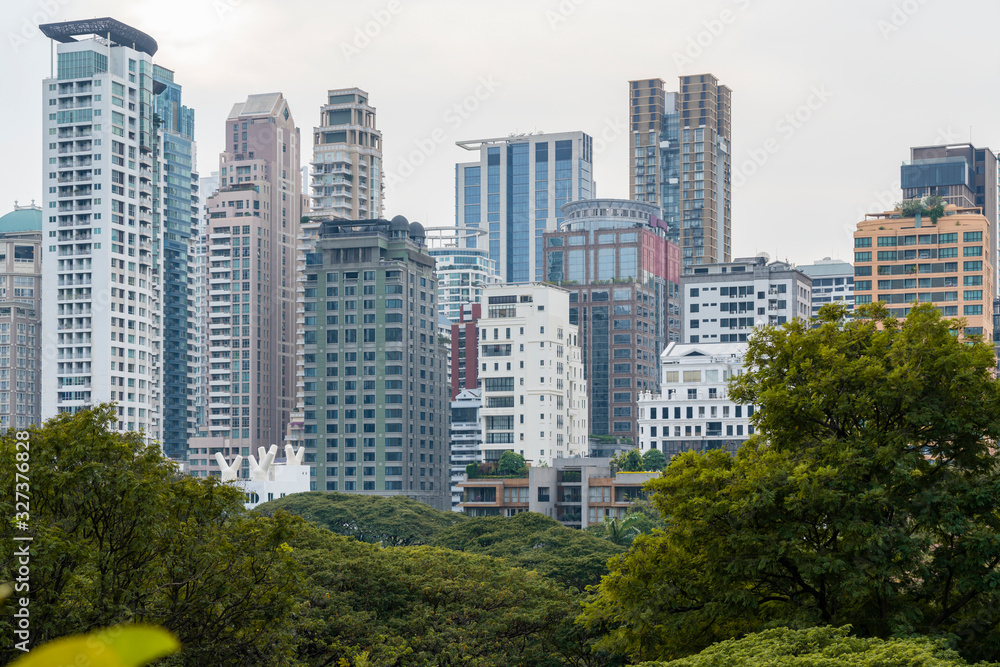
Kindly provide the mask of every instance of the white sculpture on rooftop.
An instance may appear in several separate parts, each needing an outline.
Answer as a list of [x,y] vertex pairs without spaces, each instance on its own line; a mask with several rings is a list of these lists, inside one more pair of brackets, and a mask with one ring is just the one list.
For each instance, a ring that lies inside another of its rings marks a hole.
[[237,474],[243,458],[242,455],[237,454],[232,464],[227,464],[226,460],[221,452],[216,452],[215,458],[221,470],[221,479],[223,482],[234,481],[237,479]]
[[299,466],[303,465],[305,450],[304,445],[300,446],[297,451],[291,444],[286,444],[284,448],[286,459],[286,465],[291,466]]
[[263,446],[258,448],[259,464],[252,454],[248,456],[252,481],[268,481],[271,477],[271,469],[277,450],[277,445],[272,444],[269,450],[265,450]]

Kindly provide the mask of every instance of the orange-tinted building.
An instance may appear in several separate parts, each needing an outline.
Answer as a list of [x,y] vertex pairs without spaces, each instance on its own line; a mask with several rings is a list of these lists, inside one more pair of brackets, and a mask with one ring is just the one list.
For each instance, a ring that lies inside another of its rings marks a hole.
[[869,214],[858,224],[855,233],[855,302],[857,306],[878,301],[885,303],[894,317],[906,317],[913,302],[932,303],[947,317],[966,318],[965,335],[982,335],[987,342],[993,339],[994,249],[990,245],[991,231],[989,221],[980,208],[961,208],[949,205],[942,216],[933,222],[926,214],[902,218],[899,211]]

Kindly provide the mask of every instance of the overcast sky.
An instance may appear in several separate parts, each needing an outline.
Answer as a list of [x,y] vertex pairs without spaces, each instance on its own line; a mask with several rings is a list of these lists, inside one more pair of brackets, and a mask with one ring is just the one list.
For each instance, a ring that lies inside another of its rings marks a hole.
[[200,172],[216,171],[225,118],[232,104],[254,93],[283,92],[302,133],[307,162],[313,129],[327,89],[355,86],[368,90],[382,134],[387,177],[386,216],[401,214],[430,226],[454,225],[454,165],[472,157],[454,142],[526,132],[585,131],[594,137],[597,192],[602,197],[628,197],[628,80],[659,77],[675,90],[678,75],[711,72],[733,89],[733,255],[742,256],[763,252],[804,265],[827,255],[851,260],[850,234],[861,213],[899,200],[899,167],[911,146],[970,141],[997,150],[1000,145],[997,27],[1000,3],[969,0],[710,0],[695,2],[651,0],[393,0],[389,1],[251,0],[3,0],[0,69],[6,99],[0,107],[0,213],[41,195],[41,81],[50,71],[50,42],[34,28],[39,23],[110,16],[150,34],[160,45],[154,61],[175,71],[187,105],[195,109]]

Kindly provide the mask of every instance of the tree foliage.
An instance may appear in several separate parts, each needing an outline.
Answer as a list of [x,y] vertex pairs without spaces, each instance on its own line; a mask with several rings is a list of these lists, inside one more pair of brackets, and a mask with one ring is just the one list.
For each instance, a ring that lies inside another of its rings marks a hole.
[[[749,635],[737,640],[729,640],[714,644],[696,655],[667,662],[645,662],[640,667],[963,667],[969,664],[955,651],[945,647],[941,640],[935,641],[925,637],[913,637],[887,640],[849,636],[849,625],[839,628],[821,627],[798,630],[778,628]],[[990,667],[985,663],[977,663],[984,667]]]
[[631,449],[626,451],[623,451],[611,459],[611,470],[613,474],[616,472],[640,472],[645,470],[645,466],[642,454],[639,449]]
[[[268,519],[244,513],[242,493],[211,478],[204,480],[177,476],[176,467],[137,433],[118,434],[110,430],[117,417],[114,408],[106,405],[74,415],[62,414],[29,433],[30,475],[31,574],[30,583],[32,642],[42,643],[54,638],[127,622],[143,622],[162,626],[175,634],[185,649],[168,664],[286,664],[292,641],[290,629],[272,621],[287,615],[295,605],[298,575],[284,542],[290,534],[291,517],[283,514]],[[17,442],[12,431],[0,437],[0,485],[14,489]],[[13,547],[0,554],[0,580],[11,580],[17,566]],[[0,494],[0,507],[7,517],[15,515],[12,494]],[[0,633],[9,640],[12,630],[10,614],[0,616]],[[4,544],[12,544],[14,526],[5,521],[0,526]]]
[[642,454],[643,464],[643,470],[648,471],[662,471],[666,464],[667,463],[665,455],[658,449],[651,449]]
[[537,513],[527,512],[511,517],[476,517],[455,525],[439,533],[432,545],[455,550],[485,554],[505,559],[513,564],[538,573],[581,592],[589,585],[597,584],[606,572],[609,559],[623,552],[624,548],[610,543],[586,532],[565,527],[556,520]]
[[488,556],[433,547],[384,548],[335,535],[321,529],[307,526],[300,530],[291,543],[306,572],[309,589],[307,611],[300,623],[299,658],[307,665],[330,665],[365,655],[372,665],[470,665],[476,667],[564,664],[552,655],[551,637],[561,622],[579,608],[571,592],[546,577],[525,571]]
[[667,524],[663,532],[637,538],[631,550],[602,582],[599,595],[587,609],[583,620],[614,627],[603,644],[645,660],[685,654],[718,641],[778,624],[799,627],[852,624],[857,635],[882,638],[913,633],[956,636],[960,652],[970,659],[991,658],[1000,651],[997,622],[1000,617],[1000,477],[992,447],[1000,435],[1000,391],[990,372],[996,360],[987,344],[961,342],[931,304],[915,305],[906,321],[894,320],[878,305],[860,309],[861,319],[846,321],[843,307],[823,307],[818,329],[798,320],[779,328],[761,328],[749,343],[746,371],[729,390],[735,402],[760,406],[754,418],[758,430],[734,457],[719,451],[676,456],[661,477],[647,484]]
[[527,474],[527,467],[526,462],[523,456],[512,451],[504,451],[501,455],[498,464],[498,474],[506,476],[518,476]]
[[438,532],[466,519],[462,513],[438,511],[426,504],[402,496],[382,497],[369,495],[316,492],[307,492],[286,496],[258,506],[257,511],[269,517],[280,509],[302,517],[341,535],[351,536],[361,541],[381,544],[385,546],[411,546],[431,543]]

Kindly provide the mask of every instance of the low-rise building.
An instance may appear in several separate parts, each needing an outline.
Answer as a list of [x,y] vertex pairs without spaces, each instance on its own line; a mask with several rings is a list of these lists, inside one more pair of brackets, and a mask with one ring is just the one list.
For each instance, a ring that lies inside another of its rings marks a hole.
[[852,311],[854,307],[854,269],[853,265],[842,260],[827,257],[810,265],[799,265],[795,268],[812,278],[812,305],[811,316],[815,318],[820,308],[827,303],[842,303]]
[[662,375],[660,395],[645,393],[640,397],[639,408],[640,449],[644,452],[650,449],[660,449],[668,459],[684,451],[705,451],[711,449],[724,449],[732,453],[755,431],[750,419],[755,406],[734,403],[728,396],[727,380],[742,373],[746,344],[735,343],[719,344],[672,344],[661,355]]
[[633,501],[647,496],[642,484],[658,476],[659,472],[611,472],[610,459],[570,458],[554,459],[551,466],[528,468],[527,474],[521,477],[487,477],[467,479],[458,485],[464,493],[460,509],[469,516],[512,516],[525,511],[537,512],[555,519],[569,527],[584,528],[608,519],[623,516]]

